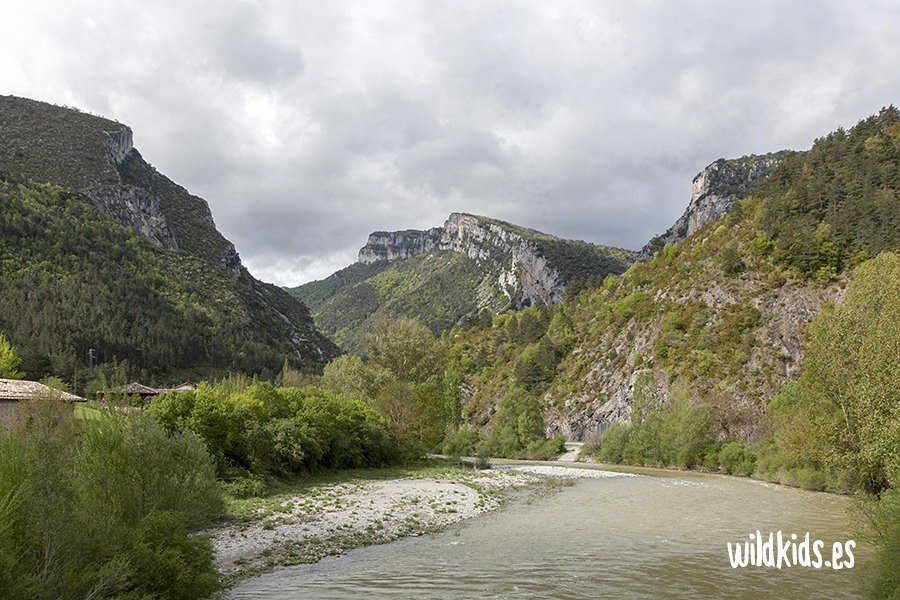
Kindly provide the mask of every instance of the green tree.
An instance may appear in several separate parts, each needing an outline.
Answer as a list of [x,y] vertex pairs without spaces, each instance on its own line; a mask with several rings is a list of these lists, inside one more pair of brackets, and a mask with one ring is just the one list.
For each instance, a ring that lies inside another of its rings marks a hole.
[[823,442],[821,460],[827,466],[847,472],[864,489],[877,492],[900,480],[900,473],[891,472],[889,468],[900,444],[900,405],[896,398],[896,390],[900,388],[898,353],[900,346],[900,255],[886,253],[862,265],[852,279],[843,302],[837,306],[826,308],[810,327],[810,340],[799,384],[802,391],[803,403],[814,436]]
[[387,370],[398,380],[416,383],[423,383],[433,377],[442,376],[445,362],[442,349],[429,329],[414,319],[402,317],[395,319],[380,319],[374,325],[371,332],[363,337],[363,345],[371,362]]
[[871,523],[881,550],[874,561],[873,596],[879,598],[897,598],[900,593],[900,582],[896,567],[900,558],[900,546],[897,541],[900,530],[900,460],[896,451],[900,446],[900,402],[896,399],[900,385],[900,255],[885,252],[859,266],[851,280],[842,303],[823,310],[810,327],[810,339],[800,377],[796,384],[785,388],[772,405],[775,438],[783,451],[801,465],[821,466],[847,479],[851,485],[873,493]]
[[4,335],[0,332],[0,378],[13,379],[22,379],[25,375],[18,370],[21,363],[20,359],[13,348]]
[[373,397],[382,377],[366,368],[361,358],[355,355],[341,355],[326,365],[322,378],[322,386],[336,393],[342,394],[345,398],[354,400],[369,401]]
[[363,343],[369,358],[366,368],[370,383],[369,392],[374,407],[387,421],[396,443],[406,458],[416,457],[436,448],[445,435],[447,423],[452,420],[452,410],[448,410],[445,370],[448,361],[444,346],[436,340],[429,329],[413,319],[401,318],[394,320],[380,319],[368,335],[364,336]]
[[624,461],[631,464],[658,465],[663,463],[662,449],[660,445],[661,434],[664,416],[664,404],[658,394],[655,380],[651,372],[641,372],[635,381],[631,412],[631,426],[628,438],[628,443],[623,452]]
[[559,454],[564,450],[559,448],[559,440],[546,440],[545,435],[545,425],[539,400],[522,387],[518,386],[507,391],[500,399],[498,409],[492,420],[492,429],[481,450],[489,455],[513,458],[548,458]]

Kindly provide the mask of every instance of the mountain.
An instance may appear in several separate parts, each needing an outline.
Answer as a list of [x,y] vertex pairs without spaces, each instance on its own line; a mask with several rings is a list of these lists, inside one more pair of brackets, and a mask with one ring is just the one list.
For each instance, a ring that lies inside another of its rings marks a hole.
[[634,253],[627,250],[562,239],[543,233],[485,217],[453,212],[442,226],[423,231],[415,230],[372,233],[359,253],[358,262],[323,280],[309,283],[288,291],[311,306],[318,327],[347,349],[359,348],[355,337],[380,316],[405,316],[417,318],[437,333],[481,311],[497,314],[506,310],[561,302],[567,286],[622,273],[634,261]]
[[72,109],[5,95],[0,98],[0,195],[4,206],[0,243],[0,329],[42,371],[56,371],[69,377],[91,350],[100,361],[123,360],[152,374],[187,368],[269,374],[281,368],[284,360],[305,371],[317,371],[338,352],[335,346],[316,331],[307,307],[278,287],[258,281],[246,270],[232,244],[217,231],[208,204],[152,168],[133,146],[132,130],[123,124]]
[[[546,309],[537,307],[452,331],[454,366],[461,374],[461,411],[468,425],[487,432],[499,405],[512,387],[521,387],[542,403],[547,432],[575,439],[591,438],[605,424],[631,422],[635,397],[652,398],[662,406],[707,404],[715,408],[720,434],[741,440],[765,438],[765,417],[770,402],[786,383],[796,378],[805,354],[807,325],[830,303],[840,303],[857,266],[880,253],[900,250],[900,110],[890,107],[846,130],[840,129],[821,138],[806,152],[780,154],[769,175],[750,184],[754,191],[716,219],[717,209],[681,241],[674,240],[621,275]],[[712,174],[724,172],[728,162],[715,166],[698,190],[709,189]],[[694,193],[685,223],[694,215],[704,193]],[[753,166],[740,172],[737,180],[748,183]]]
[[751,194],[761,181],[765,180],[777,165],[794,152],[788,150],[762,155],[750,155],[735,159],[728,160],[721,158],[707,166],[692,181],[692,197],[686,210],[666,232],[653,238],[639,251],[638,260],[647,260],[662,249],[666,244],[674,244],[693,234],[704,225],[720,218],[730,210],[738,200]]

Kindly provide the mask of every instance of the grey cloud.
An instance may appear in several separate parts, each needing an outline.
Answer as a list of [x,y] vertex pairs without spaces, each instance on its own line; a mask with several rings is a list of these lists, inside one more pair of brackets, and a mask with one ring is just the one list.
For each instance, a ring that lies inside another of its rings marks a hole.
[[862,3],[790,1],[657,3],[603,3],[575,0],[547,3],[488,0],[441,3],[362,1],[339,3],[228,0],[214,5],[199,0],[105,3],[94,0],[72,0],[51,11],[27,6],[15,7],[16,31],[0,42],[0,82],[6,92],[80,107],[131,124],[140,152],[163,173],[209,201],[217,223],[257,275],[285,285],[322,277],[352,261],[371,230],[439,226],[451,211],[477,212],[562,236],[633,248],[667,228],[688,204],[692,176],[716,158],[809,146],[813,139],[841,125],[847,127],[900,97],[894,57],[900,54],[900,6],[887,0]]

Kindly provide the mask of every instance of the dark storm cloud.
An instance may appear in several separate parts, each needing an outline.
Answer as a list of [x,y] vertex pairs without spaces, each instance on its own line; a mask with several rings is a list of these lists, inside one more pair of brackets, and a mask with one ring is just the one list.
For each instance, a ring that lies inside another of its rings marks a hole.
[[258,277],[286,285],[321,277],[351,262],[371,230],[439,226],[452,210],[484,214],[565,237],[636,248],[669,226],[688,203],[692,176],[717,158],[809,146],[813,139],[839,126],[847,127],[900,97],[900,79],[893,64],[900,53],[900,7],[894,2],[691,2],[493,1],[433,3],[397,0],[330,3],[227,0],[212,4],[198,0],[102,3],[96,0],[76,0],[55,6],[15,1],[6,16],[18,25],[0,43],[0,81],[3,91],[74,106],[121,120],[134,128],[137,147],[160,171],[209,201],[218,225]]

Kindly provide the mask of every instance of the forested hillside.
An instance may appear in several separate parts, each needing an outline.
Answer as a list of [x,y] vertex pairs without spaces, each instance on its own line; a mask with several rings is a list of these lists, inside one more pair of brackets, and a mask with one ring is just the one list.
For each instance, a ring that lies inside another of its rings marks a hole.
[[[235,282],[194,257],[160,248],[92,208],[78,193],[51,185],[4,181],[0,183],[0,198],[4,217],[0,224],[0,329],[6,333],[22,357],[26,376],[39,379],[53,372],[71,381],[75,369],[84,366],[88,349],[94,349],[97,362],[103,363],[117,359],[159,375],[173,368],[209,368],[252,373],[267,369],[274,374],[293,350],[280,338],[279,325],[254,298]],[[315,361],[311,360],[304,366],[314,369]]]
[[24,374],[37,380],[51,373],[74,385],[80,368],[82,381],[98,373],[84,370],[94,362],[107,371],[116,362],[133,377],[194,378],[232,371],[274,376],[286,359],[295,367],[315,372],[337,353],[335,346],[316,331],[306,307],[278,287],[257,281],[245,270],[232,244],[217,231],[206,203],[172,182],[152,168],[131,145],[131,130],[118,123],[69,109],[19,98],[1,97],[0,102],[0,201],[3,213],[0,242],[0,327],[23,359]]

